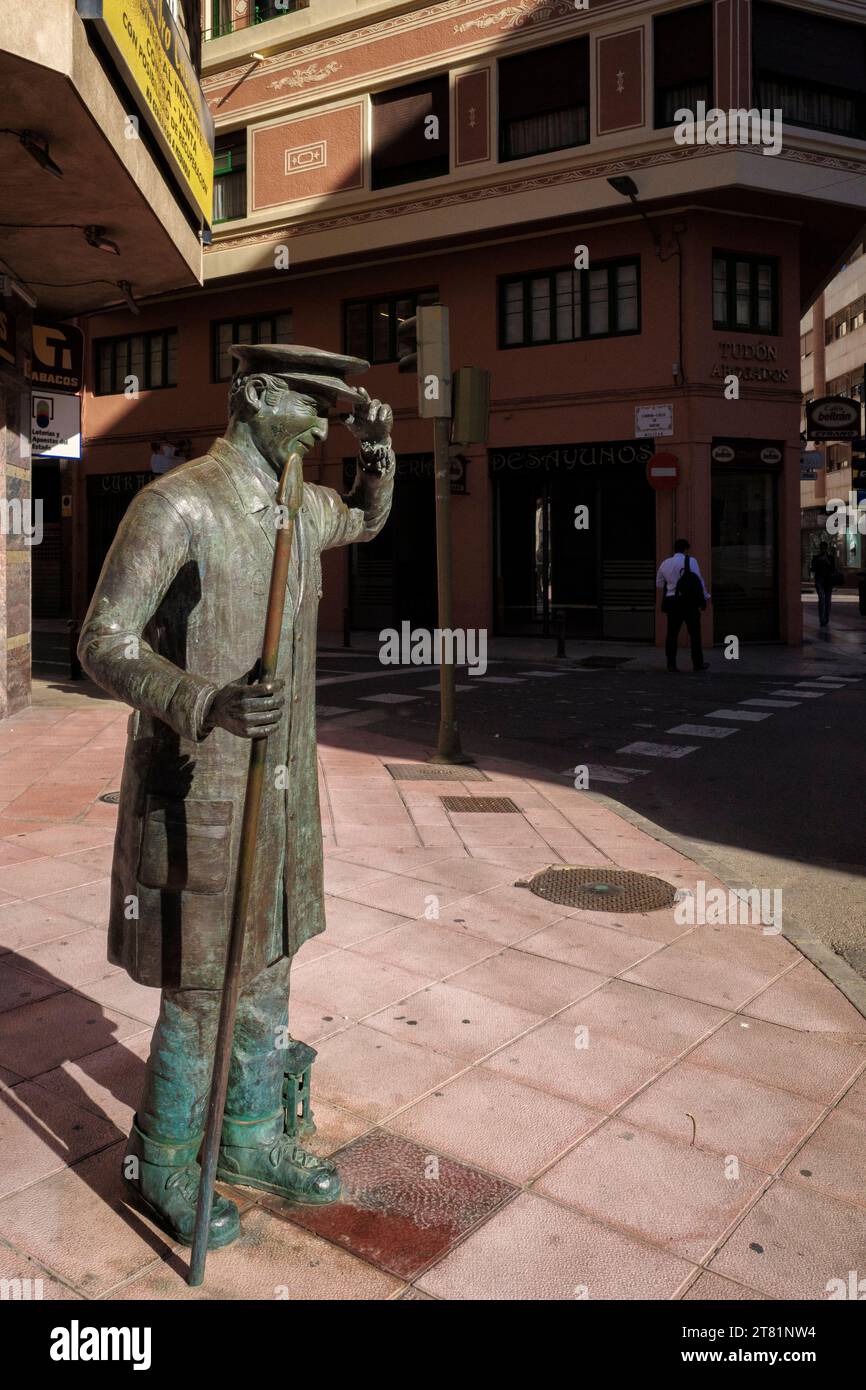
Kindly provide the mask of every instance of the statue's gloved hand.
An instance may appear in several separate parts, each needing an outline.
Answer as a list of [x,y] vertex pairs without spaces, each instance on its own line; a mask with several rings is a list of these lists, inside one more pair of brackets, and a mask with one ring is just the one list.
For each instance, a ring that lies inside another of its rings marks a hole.
[[343,419],[345,424],[361,443],[360,465],[363,471],[380,476],[388,470],[390,459],[390,439],[393,426],[393,413],[390,406],[376,399],[371,399],[366,391],[360,388],[365,400],[356,404],[351,414]]
[[266,682],[256,681],[258,663],[245,678],[227,684],[215,694],[203,717],[204,732],[220,727],[239,737],[249,739],[268,736],[278,727],[285,703],[284,692],[285,682],[278,677]]

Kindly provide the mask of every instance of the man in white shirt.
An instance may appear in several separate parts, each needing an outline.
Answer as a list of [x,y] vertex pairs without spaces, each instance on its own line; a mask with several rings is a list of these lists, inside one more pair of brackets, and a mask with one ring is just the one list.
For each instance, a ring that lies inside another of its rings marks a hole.
[[662,562],[657,573],[656,587],[662,590],[662,609],[667,615],[667,630],[665,646],[668,671],[677,671],[676,656],[679,633],[684,622],[690,638],[692,662],[695,671],[708,670],[708,664],[704,660],[701,642],[700,615],[710,597],[696,560],[691,558],[688,539],[676,539],[673,555]]

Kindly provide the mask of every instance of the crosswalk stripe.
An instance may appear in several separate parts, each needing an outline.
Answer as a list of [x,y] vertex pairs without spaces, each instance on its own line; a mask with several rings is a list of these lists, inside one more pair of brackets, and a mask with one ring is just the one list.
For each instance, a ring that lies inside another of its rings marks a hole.
[[797,683],[796,688],[814,688],[830,690],[833,689],[844,689],[844,684],[827,680],[810,680]]
[[826,690],[784,689],[770,691],[771,696],[790,697],[800,699],[805,698],[809,699],[814,698],[819,698],[825,693],[830,693]]
[[719,739],[737,733],[737,729],[724,726],[690,724],[686,723],[668,729],[664,732],[671,734],[682,734],[713,739]]
[[752,698],[739,702],[744,705],[751,706],[788,709],[797,707],[800,703],[800,699],[794,700]]
[[618,749],[617,753],[636,753],[643,756],[669,758],[680,758],[698,750],[698,745],[670,745],[638,741]]
[[722,718],[731,719],[739,721],[759,721],[772,717],[770,713],[752,710],[736,709],[726,709],[722,708],[709,712],[706,718]]

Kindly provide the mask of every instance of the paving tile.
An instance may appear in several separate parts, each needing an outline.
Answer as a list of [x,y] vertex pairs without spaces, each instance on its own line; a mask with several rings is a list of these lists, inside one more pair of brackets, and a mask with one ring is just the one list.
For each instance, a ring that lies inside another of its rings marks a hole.
[[841,1200],[866,1208],[866,1116],[837,1109],[826,1116],[816,1131],[788,1165],[783,1174],[785,1180],[812,1190],[817,1189]]
[[820,1031],[842,1036],[850,1040],[866,1040],[866,1019],[816,967],[804,960],[749,1003],[744,1010],[747,1015],[808,1032]]
[[77,887],[94,879],[94,872],[88,868],[72,864],[67,860],[43,856],[19,863],[0,867],[0,889],[19,898],[29,899],[44,896],[55,891]]
[[388,962],[368,959],[362,955],[340,949],[292,972],[292,992],[295,998],[328,1006],[326,1011],[359,1019],[416,991],[436,977],[432,974],[423,975],[402,969]]
[[[438,922],[443,926],[456,928],[501,945],[509,945],[522,940],[549,922],[562,917],[562,909],[551,910],[551,905],[524,893],[525,903],[515,905],[511,901],[504,903],[494,895],[499,889],[460,899],[440,907]],[[541,904],[541,913],[536,907],[536,903]]]
[[112,1009],[107,1009],[75,992],[66,992],[5,1012],[0,1019],[0,1063],[21,1076],[30,1077],[52,1069],[66,1061],[80,1058],[141,1031],[141,1022]]
[[522,951],[509,948],[492,955],[454,976],[449,982],[454,986],[545,1017],[599,988],[607,979],[602,975]]
[[72,932],[87,930],[86,923],[44,906],[44,900],[37,899],[28,902],[20,901],[0,907],[0,954],[10,951],[19,951],[60,937],[67,936]]
[[144,986],[134,981],[123,970],[111,976],[82,986],[79,992],[108,1010],[117,1010],[133,1019],[154,1026],[159,1014],[161,993],[158,988]]
[[572,1027],[583,1025],[591,1031],[598,1029],[655,1052],[674,1057],[693,1045],[724,1022],[728,1015],[727,1011],[620,980],[613,980],[559,1015],[557,1021]]
[[808,1034],[758,1020],[733,1018],[711,1037],[700,1044],[690,1056],[692,1063],[736,1074],[827,1104],[855,1074],[863,1062],[863,1048],[835,1039],[825,1034]]
[[691,928],[676,922],[673,909],[664,909],[648,913],[632,913],[592,911],[582,909],[564,908],[567,917],[576,921],[615,930],[621,930],[642,938],[668,944],[682,936]]
[[820,1103],[731,1074],[710,1071],[686,1059],[660,1077],[626,1106],[620,1117],[627,1123],[643,1126],[689,1144],[693,1136],[696,1147],[725,1155],[731,1154],[766,1173],[773,1173],[804,1137],[825,1109]]
[[544,1301],[670,1299],[691,1275],[693,1266],[668,1254],[530,1194],[521,1194],[418,1280],[419,1288],[441,1299],[481,1301]]
[[617,1118],[592,1134],[542,1176],[534,1190],[582,1210],[599,1221],[609,1222],[645,1237],[665,1249],[697,1262],[703,1260],[766,1180],[763,1175],[740,1161],[738,1178],[726,1176],[727,1159],[631,1126]]
[[118,1139],[118,1130],[110,1121],[63,1099],[29,1080],[4,1090],[0,1094],[0,1196],[17,1191],[66,1168],[69,1164]]
[[505,1042],[541,1022],[541,1016],[459,988],[451,984],[440,982],[368,1018],[367,1025],[402,1040],[470,1061],[480,1058]]
[[838,1103],[840,1109],[866,1115],[866,1071],[864,1071],[845,1093]]
[[438,881],[463,890],[463,892],[478,892],[498,886],[508,886],[514,882],[514,870],[504,865],[493,864],[465,856],[457,856],[436,858],[431,865],[431,871],[435,868],[435,877]]
[[349,955],[359,954],[368,959],[394,964],[429,981],[449,976],[495,951],[498,947],[495,943],[440,926],[432,921],[421,920],[407,924],[387,933],[357,944],[348,951]]
[[361,903],[412,918],[421,917],[431,901],[435,899],[441,904],[454,901],[462,896],[462,890],[429,880],[393,875],[369,885],[359,885],[334,894],[338,897],[350,898],[353,903]]
[[326,895],[325,908],[327,928],[323,939],[330,945],[348,946],[394,928],[413,919],[377,908],[359,904],[346,899]]
[[[305,1137],[303,1142],[306,1149],[321,1157],[327,1157],[369,1130],[371,1123],[318,1097],[314,1089],[312,1097],[312,1104],[316,1133]],[[316,1074],[314,1069],[314,1088]]]
[[520,1183],[530,1179],[602,1119],[601,1114],[485,1070],[471,1069],[390,1120],[388,1128],[411,1139]]
[[3,1246],[0,1258],[1,1275],[3,1280],[12,1281],[21,1280],[21,1298],[36,1301],[52,1301],[57,1300],[80,1301],[80,1296],[46,1269],[25,1255]]
[[63,990],[67,987],[60,981],[49,977],[39,978],[34,974],[21,969],[10,963],[10,959],[18,960],[17,956],[11,958],[7,955],[0,960],[0,1015],[4,1012],[47,997]]
[[711,1261],[710,1269],[781,1300],[824,1300],[848,1287],[850,1270],[862,1279],[866,1244],[866,1213],[815,1190],[808,1191],[787,1182],[776,1182],[765,1192]]
[[568,918],[538,932],[522,941],[519,950],[539,955],[607,975],[617,975],[661,948],[659,942],[624,932]]
[[464,1064],[457,1059],[399,1041],[364,1025],[357,1025],[321,1042],[315,1069],[315,1094],[345,1110],[373,1121],[382,1120],[415,1100],[456,1073]]
[[78,1060],[71,1061],[36,1076],[34,1081],[50,1093],[61,1096],[85,1110],[110,1119],[123,1134],[129,1130],[133,1115],[138,1107],[144,1082],[145,1064],[149,1055],[151,1030],[146,1028],[140,1032]]
[[292,1035],[308,1043],[317,1045],[319,1041],[351,1025],[354,1021],[346,1015],[331,1012],[326,1005],[309,1002],[296,996],[293,987],[290,997],[290,1024]]
[[339,1203],[319,1208],[303,1207],[268,1197],[265,1204],[293,1222],[320,1235],[390,1273],[409,1280],[454,1246],[456,1242],[517,1192],[515,1185],[435,1153],[385,1130],[374,1130],[340,1151],[337,1161],[344,1192]]
[[15,954],[14,961],[18,969],[26,971],[43,982],[54,981],[63,985],[78,987],[119,973],[120,967],[108,963],[106,932],[100,928],[80,929],[81,923],[71,923],[72,934],[61,936],[50,942],[24,948]]
[[730,1300],[741,1301],[761,1301],[765,1299],[765,1295],[734,1282],[711,1273],[702,1273],[683,1296],[681,1301],[702,1301],[713,1302]]
[[194,1289],[185,1283],[189,1254],[187,1250],[169,1260],[160,1259],[132,1281],[110,1292],[112,1301],[156,1300],[161,1301],[255,1300],[297,1302],[374,1300],[391,1299],[403,1283],[293,1224],[279,1219],[265,1208],[257,1207],[242,1215],[242,1235],[230,1247],[208,1253],[204,1285]]
[[108,923],[110,900],[110,880],[105,878],[88,883],[76,888],[50,893],[39,898],[39,902],[49,911],[63,913],[73,918],[95,926],[104,926]]
[[666,946],[653,957],[640,963],[625,974],[627,980],[729,1010],[739,1008],[757,991],[779,973],[779,966],[761,968],[737,958],[733,953],[726,957],[709,953],[690,935]]
[[324,863],[324,880],[326,892],[332,893],[379,880],[388,876],[388,871],[366,865],[356,864],[326,855]]

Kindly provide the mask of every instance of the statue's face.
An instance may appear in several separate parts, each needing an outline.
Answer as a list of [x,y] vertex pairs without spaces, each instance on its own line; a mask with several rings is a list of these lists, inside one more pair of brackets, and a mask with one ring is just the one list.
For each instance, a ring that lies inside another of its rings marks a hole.
[[303,455],[316,444],[327,439],[329,401],[326,397],[297,391],[287,387],[273,394],[273,404],[269,403],[266,392],[260,395],[258,410],[249,420],[250,430],[257,448],[277,473],[281,472],[286,460],[294,450]]

